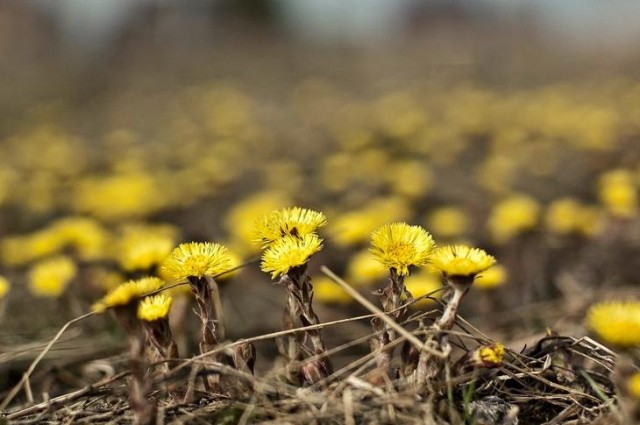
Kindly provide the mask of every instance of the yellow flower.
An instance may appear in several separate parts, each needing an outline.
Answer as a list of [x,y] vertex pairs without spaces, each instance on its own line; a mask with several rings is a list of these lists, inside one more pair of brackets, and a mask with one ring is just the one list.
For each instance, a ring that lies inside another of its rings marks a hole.
[[627,381],[627,388],[629,392],[634,398],[639,399],[640,399],[640,372],[635,372]]
[[441,207],[430,213],[427,219],[428,227],[437,237],[454,238],[459,237],[465,233],[468,227],[469,223],[467,216],[461,208],[453,206]]
[[437,249],[430,258],[430,265],[432,270],[441,272],[445,277],[468,277],[477,275],[479,273],[484,271],[496,263],[494,256],[489,255],[483,250],[462,245],[451,245]]
[[64,241],[61,240],[58,234],[45,229],[27,235],[19,236],[11,236],[3,239],[0,248],[4,262],[9,265],[16,266],[22,265],[41,258],[52,255],[60,251],[64,246]]
[[621,169],[608,172],[601,176],[598,183],[599,187],[599,196],[600,200],[609,213],[616,217],[629,218],[633,217],[637,214],[638,204],[637,188],[634,183],[632,174],[626,170]]
[[324,276],[321,276],[313,279],[314,298],[322,302],[329,304],[348,304],[353,301],[353,298],[338,284],[329,278]]
[[108,241],[108,235],[106,230],[95,220],[84,217],[67,217],[56,221],[49,227],[50,231],[57,236],[62,244],[73,248],[82,258],[90,260],[102,258]]
[[635,346],[640,344],[640,301],[610,301],[608,302],[602,302],[592,306],[589,311],[587,317],[587,321],[588,327],[594,331],[601,339],[608,343],[620,346],[627,347]]
[[4,298],[8,292],[10,288],[10,286],[9,282],[5,277],[1,276],[0,277],[0,300]]
[[442,281],[437,274],[421,271],[406,278],[405,282],[405,287],[415,299],[428,295],[431,297],[431,298],[424,298],[419,300],[413,304],[413,307],[421,308],[433,301],[432,298],[438,298],[439,298],[443,291],[438,291],[443,288]]
[[266,248],[281,238],[288,235],[301,237],[314,232],[320,227],[326,225],[327,221],[325,215],[321,212],[298,207],[294,207],[273,211],[256,221],[255,228],[256,242],[260,242],[263,248]]
[[395,223],[385,225],[373,232],[371,236],[371,251],[385,268],[391,269],[395,269],[399,275],[409,275],[409,266],[423,266],[428,263],[429,257],[435,247],[435,243],[432,237],[426,230],[419,226],[412,226],[405,223]]
[[286,236],[277,240],[268,248],[263,252],[261,267],[262,271],[271,273],[273,279],[281,275],[288,273],[290,269],[304,265],[309,259],[314,254],[322,249],[322,239],[310,232],[301,238],[292,236]]
[[227,248],[219,244],[207,242],[193,242],[181,244],[170,253],[161,266],[161,275],[170,282],[181,282],[185,281],[190,277],[195,277],[200,278],[207,276],[215,277],[217,275],[230,269],[231,265],[230,258],[227,251]]
[[560,234],[566,234],[574,232],[577,228],[583,206],[577,200],[570,198],[564,198],[555,201],[549,205],[546,214],[545,219],[547,227],[553,232]]
[[504,355],[505,350],[503,344],[499,343],[486,346],[482,346],[475,350],[472,356],[472,360],[477,367],[481,367],[488,368],[500,366],[502,362]]
[[484,289],[492,289],[499,286],[503,285],[507,281],[508,277],[508,272],[504,266],[500,265],[496,265],[484,271],[475,278],[474,285],[479,288]]
[[132,217],[142,217],[159,210],[167,203],[164,194],[154,176],[138,171],[114,174],[105,176],[88,178],[78,184],[75,191],[73,200],[75,208],[79,211],[88,213],[107,220],[115,220]]
[[108,293],[99,301],[92,306],[92,310],[98,313],[102,313],[109,308],[123,306],[127,305],[138,300],[142,297],[161,288],[165,284],[161,279],[154,277],[147,277],[136,280],[130,280],[120,285]]
[[161,292],[160,294],[144,298],[138,305],[137,315],[138,319],[151,322],[160,319],[166,318],[169,313],[172,303],[172,297]]
[[500,243],[506,242],[521,232],[533,229],[536,226],[540,207],[536,201],[532,198],[524,195],[515,195],[501,202],[495,206],[491,213],[487,223],[489,230],[496,241]]
[[233,239],[234,245],[240,245],[244,252],[255,252],[256,245],[253,243],[255,238],[255,230],[254,226],[256,217],[260,217],[267,214],[271,211],[281,208],[289,203],[288,198],[280,192],[261,192],[253,194],[237,203],[227,212],[224,222],[227,230]]
[[339,245],[344,246],[349,246],[363,242],[367,240],[375,229],[389,222],[400,220],[404,220],[409,214],[409,207],[406,201],[401,198],[393,197],[371,201],[368,205],[361,209],[344,213],[332,220],[332,233],[333,241]]
[[120,238],[116,254],[116,258],[122,269],[126,271],[145,270],[149,270],[153,267],[159,265],[171,252],[175,245],[175,232],[172,228],[157,226],[146,226],[138,225],[134,226],[125,227]]
[[32,267],[28,274],[29,288],[30,292],[37,296],[50,297],[57,297],[63,293],[67,286],[77,273],[77,269],[75,263],[67,257],[59,256],[43,260]]
[[373,282],[379,279],[385,278],[388,274],[388,270],[380,267],[380,264],[374,255],[368,250],[364,250],[352,256],[347,269],[347,275],[350,281],[352,281],[354,285],[365,285]]
[[219,276],[217,280],[222,282],[230,279],[237,275],[242,269],[237,267],[242,266],[243,262],[241,257],[231,251],[226,251],[229,259],[229,266],[228,270],[230,271]]

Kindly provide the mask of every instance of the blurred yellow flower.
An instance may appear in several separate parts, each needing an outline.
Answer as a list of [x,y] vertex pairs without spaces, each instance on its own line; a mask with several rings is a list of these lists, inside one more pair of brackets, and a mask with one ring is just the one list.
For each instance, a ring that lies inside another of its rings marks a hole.
[[264,272],[270,272],[273,279],[281,275],[288,273],[290,269],[306,264],[310,257],[322,249],[322,240],[315,233],[309,233],[301,237],[297,237],[288,235],[278,239],[268,248],[263,252],[261,268]]
[[473,352],[472,359],[476,367],[491,368],[500,366],[502,363],[505,351],[503,344],[499,343],[494,344],[480,347]]
[[428,263],[429,257],[435,247],[435,243],[431,235],[420,226],[412,226],[405,223],[391,223],[383,226],[373,232],[371,236],[371,251],[385,268],[391,269],[395,269],[399,275],[409,275],[409,266],[423,266]]
[[324,303],[331,304],[348,304],[352,302],[353,298],[338,284],[329,278],[324,276],[314,277],[312,281],[314,290],[314,298]]
[[231,264],[227,248],[219,244],[207,242],[193,242],[181,244],[171,252],[161,265],[161,276],[170,282],[174,283],[186,281],[190,277],[194,277],[201,278],[205,276],[209,276],[213,277],[230,269]]
[[148,271],[162,263],[165,258],[170,254],[175,245],[176,231],[172,227],[164,226],[133,225],[124,227],[118,241],[115,256],[121,268],[125,271]]
[[19,236],[12,236],[4,238],[0,246],[3,262],[8,265],[15,266],[23,265],[35,260],[52,255],[61,251],[64,245],[64,241],[55,233],[45,229],[27,235]]
[[484,250],[461,245],[449,245],[437,249],[430,258],[430,268],[435,271],[441,272],[445,277],[475,277],[478,273],[483,272],[496,263],[495,257],[487,254]]
[[638,189],[634,183],[633,175],[627,170],[620,169],[608,172],[601,176],[598,182],[598,193],[600,201],[609,213],[615,217],[628,218],[636,216],[638,208],[638,198],[637,191]]
[[380,264],[372,252],[368,250],[363,250],[351,256],[347,270],[347,278],[355,285],[365,285],[386,277],[388,275],[388,271],[381,267]]
[[525,195],[515,195],[504,200],[495,206],[491,212],[487,225],[490,232],[495,241],[501,243],[505,243],[521,232],[533,229],[537,225],[539,211],[540,207],[534,199]]
[[462,208],[456,206],[440,207],[432,212],[427,216],[427,226],[437,237],[452,238],[460,237],[465,234],[469,225],[469,221],[465,213]]
[[404,283],[406,288],[415,299],[425,296],[429,296],[415,302],[412,306],[418,308],[423,308],[435,299],[440,298],[442,291],[440,291],[443,287],[442,281],[438,275],[425,271],[421,271],[406,278]]
[[640,372],[636,372],[631,375],[627,381],[627,388],[629,392],[634,398],[639,399],[640,399]]
[[8,279],[3,276],[0,275],[0,300],[2,300],[6,295],[10,289],[10,285]]
[[125,306],[133,302],[137,302],[141,298],[161,288],[165,284],[161,279],[154,277],[146,277],[136,280],[131,280],[123,283],[109,292],[100,300],[91,307],[94,312],[101,313],[110,308]]
[[109,237],[108,233],[100,223],[93,219],[85,217],[66,217],[53,222],[48,229],[59,238],[60,242],[66,246],[72,247],[82,259],[93,260],[103,258]]
[[255,241],[261,243],[264,249],[285,236],[303,237],[314,232],[320,227],[325,226],[327,222],[325,215],[321,212],[298,207],[294,207],[274,211],[262,217],[255,222]]
[[409,207],[406,201],[397,197],[391,197],[378,199],[371,202],[360,210],[351,211],[342,213],[333,220],[332,231],[333,241],[339,245],[344,246],[349,246],[364,242],[368,239],[373,231],[386,223],[405,219],[409,214]]
[[37,263],[29,270],[28,275],[29,289],[31,293],[37,296],[48,297],[58,297],[64,292],[70,282],[77,275],[77,269],[75,263],[67,257],[59,256],[43,260]]
[[258,248],[254,242],[255,236],[255,218],[264,216],[275,210],[282,208],[291,202],[282,192],[269,191],[271,192],[260,192],[250,195],[234,205],[227,213],[224,220],[225,226],[227,230],[232,237],[233,246],[239,246],[250,253],[257,252]]
[[492,289],[496,287],[501,286],[507,282],[508,276],[508,272],[504,266],[498,264],[493,266],[477,275],[474,281],[475,286],[481,289]]
[[563,234],[573,233],[577,228],[583,207],[580,202],[572,198],[564,198],[552,202],[548,207],[545,217],[546,227],[554,233]]
[[142,217],[159,210],[166,202],[163,192],[152,176],[141,172],[126,172],[128,173],[115,174],[99,177],[87,178],[76,187],[73,200],[76,210],[107,220],[116,220],[125,218]]
[[168,316],[173,300],[169,295],[162,293],[144,298],[138,305],[137,316],[140,320],[151,322],[157,320],[166,318]]
[[611,301],[603,302],[593,305],[589,310],[587,316],[587,325],[592,330],[605,342],[623,347],[630,347],[640,345],[640,301]]

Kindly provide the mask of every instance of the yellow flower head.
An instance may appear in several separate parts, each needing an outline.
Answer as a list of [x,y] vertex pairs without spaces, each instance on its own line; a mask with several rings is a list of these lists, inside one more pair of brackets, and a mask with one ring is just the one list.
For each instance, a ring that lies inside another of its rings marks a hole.
[[473,353],[472,357],[473,363],[478,367],[490,368],[500,366],[502,362],[504,355],[505,350],[503,344],[498,343],[490,345],[480,347]]
[[634,217],[637,213],[638,203],[637,187],[634,183],[632,174],[626,170],[621,169],[611,171],[601,176],[599,180],[599,196],[600,200],[610,214],[617,217],[628,218]]
[[82,258],[90,260],[102,258],[108,242],[108,235],[106,230],[97,221],[90,218],[82,217],[67,217],[56,221],[50,226],[49,231],[58,236],[60,242],[66,246],[72,247]]
[[492,289],[499,286],[503,285],[507,281],[508,277],[508,272],[504,266],[500,265],[496,265],[482,272],[480,275],[476,276],[474,283],[475,286],[481,289]]
[[148,270],[155,266],[159,265],[171,252],[175,245],[175,231],[170,228],[151,226],[131,226],[123,229],[123,233],[119,242],[116,254],[116,258],[122,269],[126,271]]
[[495,206],[491,213],[487,223],[489,230],[496,241],[502,243],[506,242],[521,232],[533,229],[537,224],[540,206],[533,198],[523,195],[515,195],[501,202]]
[[98,313],[102,313],[109,308],[123,306],[127,305],[138,300],[142,297],[161,288],[164,283],[161,279],[154,277],[146,277],[136,280],[131,280],[124,283],[112,290],[92,306],[92,310]]
[[347,270],[347,275],[350,281],[355,285],[366,285],[383,278],[388,275],[388,270],[381,268],[379,263],[374,255],[368,250],[364,250],[357,253],[351,257]]
[[437,249],[430,258],[431,269],[440,272],[447,277],[474,277],[479,273],[484,271],[496,263],[495,257],[487,254],[484,250],[461,245],[449,245]]
[[443,287],[441,278],[437,275],[425,271],[421,271],[406,278],[405,282],[405,287],[411,294],[413,298],[417,299],[424,296],[429,295],[431,298],[426,297],[414,302],[413,307],[418,308],[422,308],[432,302],[432,298],[439,298],[443,291],[439,291]]
[[314,298],[322,302],[329,304],[348,304],[353,301],[353,298],[338,284],[326,276],[321,276],[317,278],[314,278],[313,282],[314,294]]
[[230,259],[226,247],[219,244],[207,242],[193,242],[181,244],[171,252],[168,258],[166,258],[161,267],[161,275],[170,282],[181,282],[185,281],[190,277],[194,277],[201,278],[205,276],[215,276],[230,269],[231,265]]
[[406,200],[398,197],[392,197],[378,199],[370,202],[364,207],[358,210],[345,212],[336,217],[332,222],[332,241],[341,246],[350,246],[367,241],[373,231],[386,223],[403,220],[409,215],[410,210]]
[[144,298],[138,305],[137,315],[138,319],[149,322],[165,318],[168,316],[172,303],[172,299],[169,295],[162,293]]
[[548,206],[545,218],[547,228],[553,232],[559,234],[568,234],[574,232],[577,228],[579,224],[581,213],[583,207],[579,201],[571,198],[564,198],[555,201]]
[[5,277],[1,276],[0,277],[0,300],[4,298],[8,292],[10,288],[9,282]]
[[587,316],[587,325],[591,329],[603,340],[608,343],[624,347],[628,347],[635,346],[640,344],[640,301],[612,301],[608,302],[603,302],[593,305],[590,309]]
[[395,269],[399,275],[409,275],[409,266],[423,266],[428,263],[430,255],[435,247],[435,243],[432,237],[426,230],[419,226],[412,226],[405,223],[393,223],[382,226],[371,234],[371,251],[385,268],[391,269]]
[[233,245],[241,245],[243,252],[255,252],[257,246],[254,244],[255,232],[254,223],[256,217],[260,217],[269,213],[290,203],[285,195],[279,192],[261,192],[253,194],[237,203],[227,212],[224,222],[227,230],[232,237]]
[[77,273],[77,268],[74,262],[67,257],[59,256],[43,260],[32,267],[28,273],[29,289],[31,293],[37,296],[50,297],[58,297],[63,293],[67,286]]
[[314,232],[320,227],[325,226],[327,221],[325,215],[321,212],[298,207],[294,207],[274,211],[258,220],[255,225],[256,242],[260,242],[264,249],[285,236],[292,236],[303,237]]
[[290,269],[304,265],[309,259],[314,254],[322,249],[322,240],[316,234],[310,233],[302,237],[288,236],[283,237],[277,240],[268,248],[263,252],[261,267],[262,271],[271,273],[273,279],[281,275],[288,273]]
[[466,231],[469,225],[469,221],[466,214],[461,208],[453,206],[439,208],[429,214],[427,221],[429,228],[437,237],[454,238],[462,236]]
[[627,381],[627,389],[630,395],[634,397],[636,399],[640,400],[640,372],[636,372],[631,375],[631,376]]

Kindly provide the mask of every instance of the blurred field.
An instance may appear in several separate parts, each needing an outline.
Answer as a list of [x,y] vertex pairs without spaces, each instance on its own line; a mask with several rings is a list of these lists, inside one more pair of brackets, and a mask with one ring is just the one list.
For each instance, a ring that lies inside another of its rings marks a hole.
[[[440,244],[463,243],[482,248],[497,258],[500,272],[477,282],[463,303],[460,315],[477,329],[463,328],[468,334],[503,343],[514,356],[530,354],[542,338],[558,335],[576,340],[591,333],[584,325],[588,306],[609,299],[637,299],[640,235],[638,188],[640,184],[640,90],[636,51],[616,39],[576,47],[521,11],[508,17],[442,4],[426,7],[409,2],[399,29],[377,32],[368,43],[356,38],[314,40],[283,22],[279,11],[287,2],[210,3],[178,7],[142,4],[108,42],[82,45],[77,32],[66,36],[52,17],[17,1],[0,5],[0,274],[8,283],[6,293],[0,284],[0,397],[4,399],[42,348],[64,323],[89,311],[94,302],[122,281],[157,271],[158,262],[128,265],[128,250],[154,238],[169,242],[152,255],[165,255],[181,242],[212,241],[226,245],[242,269],[221,283],[227,338],[232,341],[280,331],[285,295],[259,267],[260,247],[252,241],[254,220],[274,209],[298,205],[325,212],[329,224],[320,231],[326,246],[309,262],[316,289],[315,308],[323,323],[370,313],[318,270],[324,264],[375,304],[374,290],[385,286],[387,271],[376,268],[368,250],[371,232],[385,223],[402,222],[424,226]],[[8,407],[9,414],[47,397],[59,396],[126,369],[123,333],[109,317],[92,317],[71,328],[49,352],[30,378],[32,398],[21,391]],[[604,399],[590,385],[560,382],[591,397],[579,402],[559,390],[558,402],[527,399],[542,388],[509,400],[520,408],[520,423],[614,423],[606,400],[615,396],[613,378],[598,368]],[[327,344],[334,348],[372,333],[367,319],[325,329]],[[406,278],[414,296],[439,290],[440,279],[422,270]],[[187,320],[176,333],[185,359],[197,349],[197,324]],[[266,375],[274,366],[277,352],[272,340],[258,342],[257,372]],[[578,348],[588,360],[601,359],[610,372],[613,353],[591,340]],[[339,351],[333,361],[342,368],[369,352],[367,343]],[[176,294],[174,309],[191,310],[186,294]],[[411,307],[414,314],[439,308],[433,301]],[[222,420],[209,404],[201,420]],[[302,407],[288,419],[294,423],[308,420]],[[326,423],[342,423],[345,415],[327,416]],[[263,420],[286,420],[265,412]],[[356,423],[374,420],[364,412]],[[538,365],[522,364],[533,375]],[[190,422],[176,412],[171,420]],[[588,361],[575,368],[590,371]],[[394,420],[381,414],[380,424]]]

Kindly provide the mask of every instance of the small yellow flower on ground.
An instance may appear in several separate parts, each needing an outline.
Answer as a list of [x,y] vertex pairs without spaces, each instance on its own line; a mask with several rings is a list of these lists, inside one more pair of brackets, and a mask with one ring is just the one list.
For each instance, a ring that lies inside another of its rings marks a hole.
[[256,242],[261,243],[263,248],[266,248],[278,240],[285,236],[290,236],[303,237],[314,232],[320,227],[325,226],[327,222],[325,215],[321,212],[298,207],[294,207],[274,211],[258,220],[255,225]]
[[594,331],[605,342],[623,347],[630,347],[640,345],[640,301],[609,301],[599,303],[592,306],[589,311],[587,317],[587,321],[588,327]]
[[185,281],[190,277],[194,277],[201,278],[205,276],[215,276],[229,270],[231,266],[230,258],[228,254],[227,248],[219,244],[207,242],[192,242],[180,244],[177,248],[176,247],[161,265],[161,273],[162,277],[171,282],[181,282]]
[[5,277],[1,276],[0,277],[0,300],[4,298],[8,292],[10,288],[10,286],[9,282]]
[[140,320],[148,321],[149,322],[162,319],[168,316],[172,303],[172,298],[168,295],[162,293],[144,298],[138,305],[137,316]]
[[30,292],[36,296],[51,297],[58,297],[63,293],[70,282],[77,275],[77,268],[74,262],[67,257],[59,256],[43,260],[32,267],[28,274],[29,288]]
[[277,240],[268,248],[263,252],[261,268],[263,272],[270,272],[274,279],[279,276],[287,273],[290,269],[304,265],[309,259],[314,254],[322,249],[322,239],[310,232],[303,237],[286,236]]
[[125,306],[132,302],[136,301],[142,297],[161,288],[165,284],[161,279],[154,277],[147,277],[136,280],[130,280],[120,285],[108,293],[100,300],[92,306],[92,310],[98,313],[102,313],[109,308]]
[[321,276],[313,279],[314,294],[314,298],[322,302],[329,304],[348,304],[353,301],[353,298],[338,284],[329,278],[324,276]]
[[412,226],[405,223],[395,223],[385,225],[373,232],[371,236],[371,251],[385,268],[391,269],[395,269],[399,275],[409,275],[409,266],[414,266],[418,267],[426,265],[435,246],[435,243],[432,237],[426,230],[419,226]]
[[475,286],[481,289],[492,289],[502,285],[507,281],[508,277],[508,271],[504,266],[500,265],[495,265],[477,275],[474,282]]
[[492,256],[487,254],[484,250],[461,245],[451,245],[437,249],[430,258],[430,265],[432,270],[441,272],[445,277],[474,277],[479,273],[484,271],[496,263],[496,259]]

